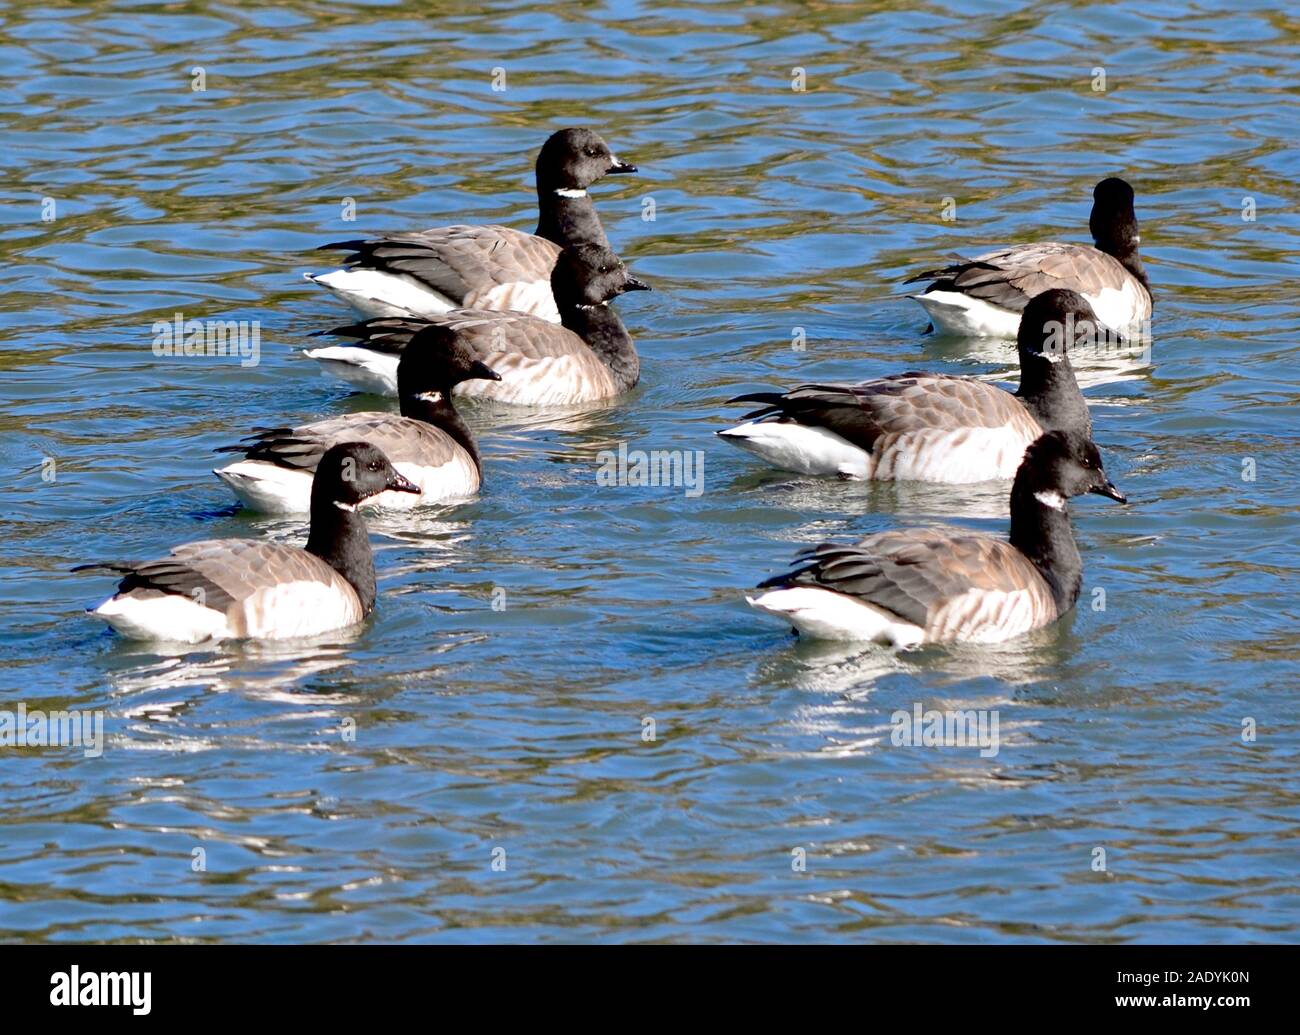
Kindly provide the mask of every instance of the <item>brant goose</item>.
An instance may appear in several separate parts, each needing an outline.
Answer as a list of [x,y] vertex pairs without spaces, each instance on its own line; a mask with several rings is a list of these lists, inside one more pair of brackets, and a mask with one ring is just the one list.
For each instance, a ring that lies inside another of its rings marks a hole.
[[481,461],[471,431],[455,410],[450,397],[455,386],[470,379],[500,380],[499,375],[478,360],[467,346],[426,329],[416,334],[402,355],[397,372],[401,415],[381,412],[352,413],[291,428],[258,429],[238,445],[222,447],[216,451],[244,453],[244,459],[213,471],[248,508],[275,513],[301,513],[310,510],[313,477],[325,452],[338,442],[364,440],[380,448],[398,472],[420,488],[420,494],[386,491],[367,501],[382,507],[403,508],[475,494],[481,484]]
[[1139,255],[1140,236],[1133,205],[1134,191],[1125,180],[1113,177],[1097,183],[1089,224],[1096,247],[1064,243],[1031,244],[989,252],[941,269],[928,270],[911,278],[906,282],[932,281],[921,294],[911,296],[925,308],[937,330],[950,334],[1015,338],[1021,312],[1031,298],[1050,288],[1068,288],[1083,295],[1103,322],[1117,329],[1131,328],[1150,318],[1153,302],[1149,280]]
[[404,316],[429,317],[455,309],[511,310],[533,314],[555,323],[561,319],[551,292],[551,272],[562,248],[583,244],[610,246],[586,188],[607,174],[636,173],[636,166],[620,161],[600,136],[587,128],[559,130],[546,141],[536,161],[536,178],[540,217],[534,236],[503,226],[451,226],[324,245],[321,250],[347,250],[344,268],[322,275],[305,274],[307,279],[326,287],[367,317]]
[[125,562],[85,565],[73,570],[102,569],[124,575],[115,594],[91,612],[129,638],[192,642],[235,638],[278,639],[311,636],[357,624],[373,610],[376,594],[376,576],[365,522],[358,512],[359,503],[384,491],[419,493],[419,488],[396,471],[378,448],[365,442],[348,442],[333,446],[321,459],[312,488],[310,534],[304,549],[265,541],[233,539],[192,542],[173,548],[168,558],[147,562]]
[[1095,444],[1080,432],[1051,431],[1036,440],[1026,452],[1010,493],[1010,541],[973,532],[937,529],[895,530],[872,535],[853,545],[822,544],[798,555],[794,570],[761,583],[762,594],[746,599],[754,608],[792,622],[796,633],[819,639],[869,641],[905,648],[928,642],[998,643],[1051,623],[1072,608],[1081,588],[1082,564],[1066,508],[1066,498],[1090,492],[1127,502],[1106,476]]
[[561,326],[527,314],[478,310],[460,310],[427,320],[374,319],[327,333],[359,338],[361,343],[307,350],[304,354],[320,361],[325,369],[366,390],[392,395],[396,388],[396,372],[401,354],[414,334],[423,331],[462,343],[500,375],[499,382],[466,382],[456,386],[455,394],[523,405],[566,405],[607,399],[629,390],[639,380],[639,361],[633,341],[608,301],[627,290],[649,290],[648,285],[631,276],[612,250],[591,244],[567,249],[553,270],[552,281],[562,320]]
[[1014,478],[1027,446],[1046,431],[1059,429],[1091,436],[1090,418],[1067,354],[1066,340],[1075,345],[1110,330],[1098,326],[1095,315],[1082,295],[1056,288],[1035,297],[1024,310],[1017,341],[1021,369],[1020,386],[1014,395],[979,379],[916,371],[851,385],[805,385],[785,393],[752,393],[729,401],[763,404],[740,425],[716,433],[725,440],[760,456],[777,467],[806,474],[834,474],[847,479],[904,480],[955,483]]

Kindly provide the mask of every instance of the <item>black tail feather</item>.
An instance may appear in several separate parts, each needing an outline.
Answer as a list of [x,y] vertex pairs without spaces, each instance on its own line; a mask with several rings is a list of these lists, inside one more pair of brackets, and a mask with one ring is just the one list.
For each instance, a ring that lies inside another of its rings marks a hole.
[[748,403],[759,403],[765,406],[776,406],[784,396],[784,392],[758,392],[737,396],[727,400],[727,404]]
[[72,567],[68,570],[73,573],[88,571],[103,571],[121,575],[125,575],[134,571],[137,566],[137,562],[93,562]]
[[942,276],[951,275],[956,267],[946,267],[948,268],[928,270],[918,273],[910,277],[903,281],[904,284],[908,284],[937,279]]
[[324,329],[312,332],[310,336],[342,336],[363,339],[368,336],[367,322],[362,322],[329,329]]

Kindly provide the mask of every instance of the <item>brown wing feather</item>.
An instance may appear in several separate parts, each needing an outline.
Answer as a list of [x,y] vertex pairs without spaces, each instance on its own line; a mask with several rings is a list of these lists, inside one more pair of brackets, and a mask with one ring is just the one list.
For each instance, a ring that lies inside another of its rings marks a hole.
[[219,587],[234,601],[242,602],[255,592],[275,584],[309,581],[321,583],[332,591],[353,592],[346,580],[323,560],[297,547],[264,541],[235,539],[199,541],[178,546],[172,550],[172,556]]
[[588,356],[600,362],[581,337],[564,327],[527,313],[465,308],[419,319],[401,318],[377,318],[334,329],[326,333],[356,338],[367,348],[390,353],[401,353],[417,331],[430,326],[442,328],[475,350],[480,360],[499,352],[515,352],[529,359],[552,358],[566,356]]
[[1066,288],[1094,297],[1107,288],[1122,290],[1130,275],[1119,261],[1089,245],[1054,242],[1044,242],[983,253],[970,260],[919,275],[911,280],[935,278],[925,291],[957,291],[1016,312],[1022,311],[1030,298],[1049,289]]
[[296,547],[256,540],[227,539],[191,542],[173,548],[169,557],[151,561],[101,565],[125,575],[118,588],[118,593],[161,594],[181,596],[237,619],[244,602],[257,591],[292,582],[317,582],[328,592],[338,592],[355,600],[355,592],[347,581],[324,561]]
[[482,304],[492,290],[508,283],[548,281],[561,249],[550,241],[511,228],[497,225],[481,226],[455,225],[417,232],[392,234],[368,240],[357,240],[325,245],[326,249],[347,249],[350,253],[344,260],[345,266],[407,276],[422,283],[451,300],[459,308]]
[[880,438],[924,430],[955,430],[972,427],[986,428],[1036,426],[1016,396],[993,385],[967,377],[919,372],[911,372],[856,384],[804,385],[783,394],[765,393],[742,397],[739,401],[761,401],[767,405],[746,415],[748,419],[773,416],[833,431],[850,442],[870,451]]
[[1032,563],[1006,541],[974,533],[958,533],[942,529],[913,529],[875,534],[851,545],[824,544],[801,555],[794,571],[767,582],[764,586],[811,585],[857,597],[924,629],[932,639],[952,639],[969,632],[972,622],[997,620],[1000,608],[1010,608],[1014,602],[1001,599],[1018,592],[1029,596],[1019,606],[1031,608],[1039,625],[1056,618],[1056,608],[1049,586]]
[[603,398],[617,394],[618,390],[607,366],[577,334],[560,325],[526,314],[480,310],[461,310],[432,318],[429,323],[446,329],[455,336],[457,342],[471,349],[477,358],[502,376],[500,383],[480,380],[461,383],[457,390],[458,395],[492,398],[509,398],[517,384],[536,378],[540,380],[556,377],[583,387],[584,398]]
[[246,452],[247,459],[268,461],[287,468],[314,471],[325,451],[335,444],[350,441],[366,441],[380,448],[390,461],[438,467],[452,460],[460,448],[446,432],[423,421],[388,413],[373,412],[347,414],[288,429],[272,429],[260,432]]
[[438,327],[503,377],[501,382],[475,380],[458,384],[455,395],[511,400],[521,383],[552,380],[574,385],[584,399],[600,399],[617,395],[619,390],[607,366],[578,335],[559,324],[526,313],[476,309],[460,309],[418,320],[403,318],[378,318],[335,329],[329,333],[358,338],[360,346],[389,354],[400,354],[415,334],[425,327]]

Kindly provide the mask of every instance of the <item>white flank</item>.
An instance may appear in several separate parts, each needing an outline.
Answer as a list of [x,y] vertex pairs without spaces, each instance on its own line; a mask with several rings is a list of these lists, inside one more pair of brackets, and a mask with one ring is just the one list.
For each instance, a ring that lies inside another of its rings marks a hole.
[[849,478],[864,479],[871,477],[873,463],[870,454],[827,429],[783,421],[755,420],[719,432],[719,437],[762,458],[780,469],[815,475],[838,475]]
[[[910,296],[925,308],[938,332],[958,336],[991,337],[1014,340],[1018,334],[1020,314],[958,292],[935,291]],[[1129,330],[1150,316],[1150,298],[1138,280],[1126,271],[1122,289],[1106,288],[1097,294],[1083,294],[1099,320],[1104,324],[1120,332]]]
[[454,396],[487,399],[517,405],[540,406],[570,405],[598,401],[615,395],[615,386],[608,370],[596,355],[588,351],[582,355],[564,355],[534,359],[510,352],[494,353],[482,357],[483,361],[501,376],[501,381],[471,380],[457,384]]
[[1024,634],[1043,624],[1045,620],[1055,617],[1055,613],[1044,613],[1036,604],[1036,598],[1027,588],[1006,592],[972,589],[947,601],[935,610],[929,623],[932,637],[936,640],[987,644],[1003,642]]
[[905,622],[864,601],[828,590],[814,587],[792,587],[768,591],[756,597],[747,597],[747,602],[756,609],[787,621],[806,637],[825,640],[875,642],[890,646],[907,647],[914,646],[924,641],[925,633],[919,626]]
[[128,593],[111,597],[90,613],[106,621],[121,634],[132,639],[197,643],[205,640],[226,638],[229,634],[225,613],[199,605],[194,599],[173,594],[141,596]]
[[401,355],[380,352],[360,346],[327,346],[321,348],[304,350],[304,355],[319,362],[323,371],[339,378],[366,392],[393,397],[397,396],[397,369]]
[[313,636],[355,624],[361,620],[360,605],[354,593],[313,581],[299,581],[273,585],[257,590],[233,609],[232,615],[202,606],[186,596],[126,593],[113,596],[91,613],[109,622],[119,633],[133,639],[192,643],[233,638],[284,639]]
[[310,497],[313,478],[311,472],[290,470],[265,461],[244,460],[213,470],[214,474],[225,483],[245,506],[256,511],[273,514],[295,514],[310,512]]
[[1122,289],[1105,288],[1096,296],[1086,296],[1099,320],[1104,324],[1121,332],[1129,330],[1150,316],[1150,298],[1136,277],[1126,273]]
[[[532,358],[515,353],[492,353],[480,358],[501,376],[501,381],[469,380],[456,385],[453,396],[488,399],[513,405],[546,406],[578,404],[610,398],[615,394],[615,387],[608,370],[596,355],[587,350],[583,354]],[[319,362],[323,370],[365,391],[392,397],[397,395],[397,371],[400,355],[377,352],[361,346],[330,346],[304,351],[305,355]]]
[[937,333],[958,336],[993,337],[1016,339],[1019,330],[1020,314],[958,292],[934,291],[912,296],[928,313]]
[[260,639],[284,639],[313,636],[355,624],[361,620],[359,602],[349,586],[345,592],[312,580],[277,584],[258,590],[241,603],[242,636]]
[[368,507],[372,502],[385,509],[409,509],[434,502],[471,496],[478,491],[480,482],[479,472],[469,455],[459,448],[452,459],[439,467],[422,466],[396,460],[392,464],[398,472],[421,488],[421,495],[386,491],[366,503]]
[[[213,471],[248,508],[261,512],[280,515],[309,513],[313,472],[292,471],[266,461],[244,460]],[[430,503],[473,495],[479,488],[479,474],[469,455],[458,449],[454,458],[443,466],[431,467],[394,460],[393,465],[398,472],[421,488],[421,494],[386,491],[363,502],[362,507],[404,510]]]
[[937,483],[964,484],[997,479],[1013,479],[1028,446],[1035,436],[1011,426],[994,428],[965,428],[950,430],[922,429],[897,436],[877,458],[874,478],[882,480],[912,480]]
[[527,281],[520,280],[497,285],[473,300],[473,305],[465,307],[502,311],[510,311],[526,313],[556,324],[562,322],[549,280]]
[[360,313],[368,317],[386,317],[435,316],[457,308],[458,304],[444,295],[408,277],[376,270],[360,269],[342,269],[319,275],[305,274],[306,279],[325,287]]
[[745,423],[718,433],[721,438],[759,456],[780,469],[818,475],[831,474],[853,479],[904,480],[957,484],[1013,479],[1032,436],[1012,427],[942,430],[924,428],[891,438],[887,447],[875,457],[830,430],[787,422],[760,420]]

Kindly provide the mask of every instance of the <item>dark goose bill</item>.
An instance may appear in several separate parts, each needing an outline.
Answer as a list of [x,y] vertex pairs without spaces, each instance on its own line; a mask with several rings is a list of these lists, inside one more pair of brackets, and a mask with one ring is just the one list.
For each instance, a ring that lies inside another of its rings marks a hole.
[[481,361],[476,361],[469,367],[467,379],[475,379],[495,381],[502,381],[501,375]]
[[422,491],[420,487],[405,477],[395,471],[385,484],[385,491],[394,491],[419,495]]
[[1126,504],[1128,501],[1126,496],[1111,482],[1108,479],[1103,485],[1099,485],[1092,487],[1087,491],[1109,498],[1122,504]]

